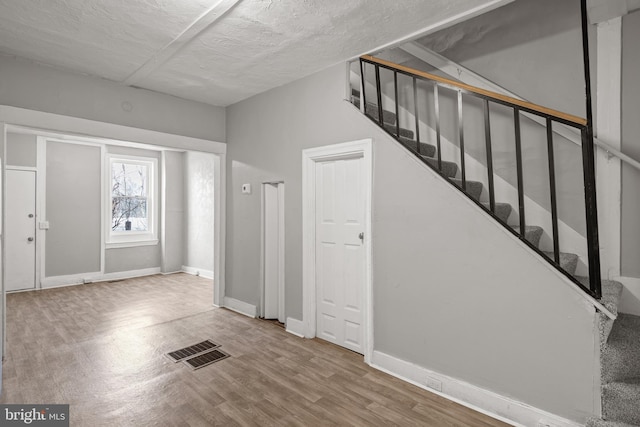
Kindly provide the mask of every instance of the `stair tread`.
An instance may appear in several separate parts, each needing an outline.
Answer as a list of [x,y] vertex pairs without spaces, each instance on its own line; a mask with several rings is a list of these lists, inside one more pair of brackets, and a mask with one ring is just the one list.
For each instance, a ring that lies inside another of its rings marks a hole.
[[[414,131],[409,129],[403,128],[401,126],[400,131],[400,136],[412,139],[414,138]],[[389,132],[395,135],[396,135],[397,129],[398,128],[394,125],[396,124],[385,123],[384,128]]]
[[[503,222],[507,223],[512,211],[512,206],[508,203],[496,202],[494,212],[496,216],[498,216]],[[481,204],[490,210],[490,203],[483,203]]]
[[[542,227],[534,225],[525,225],[525,238],[529,241],[535,246],[538,247],[542,235],[544,231]],[[520,233],[520,226],[515,226],[514,229],[517,233]]]
[[[483,183],[478,181],[466,180],[466,192],[470,194],[474,198],[477,200],[479,199],[481,194],[484,187]],[[454,178],[450,180],[459,187],[462,188],[462,180]]]
[[[378,105],[374,103],[368,102],[366,104],[366,115],[373,119],[373,120],[378,121]],[[384,123],[388,125],[394,126],[396,121],[396,116],[394,112],[387,110],[383,108],[383,115]],[[351,102],[358,108],[360,108],[360,98],[355,98]]]
[[[559,263],[562,268],[570,274],[574,275],[577,265],[578,259],[578,255],[571,253],[560,252],[559,257]],[[554,260],[554,252],[543,252],[550,260]]]
[[[457,174],[458,170],[458,166],[457,163],[442,160],[440,169],[442,173],[446,176],[450,178],[454,178]],[[429,163],[437,169],[438,169],[438,160],[432,157],[423,155],[422,157],[425,161]]]
[[[420,142],[420,148],[421,146],[420,154],[430,157],[434,156],[436,152],[436,147],[433,145],[424,142]],[[416,141],[408,138],[400,137],[399,139],[401,143],[412,150],[417,151],[417,145]]]
[[[602,292],[602,297],[600,301],[605,307],[614,314],[617,314],[617,310],[623,287],[623,286],[620,282],[607,280],[601,280]],[[589,278],[582,276],[577,276],[576,279],[581,283],[587,287],[589,287]]]
[[[578,255],[571,253],[560,252],[559,256],[561,265],[562,264],[568,262],[573,262],[574,260],[577,261],[578,257]],[[545,256],[546,254],[552,261],[554,258],[554,252],[552,252],[544,251]]]
[[[543,228],[539,226],[533,225],[526,225],[525,228],[525,232],[528,231],[534,231],[543,230]],[[520,231],[520,227],[521,226],[517,225],[513,227],[514,229],[515,230],[519,232]]]
[[613,381],[605,384],[602,386],[610,389],[613,388],[624,390],[630,390],[638,392],[640,397],[640,377],[635,378],[627,378],[623,380]]

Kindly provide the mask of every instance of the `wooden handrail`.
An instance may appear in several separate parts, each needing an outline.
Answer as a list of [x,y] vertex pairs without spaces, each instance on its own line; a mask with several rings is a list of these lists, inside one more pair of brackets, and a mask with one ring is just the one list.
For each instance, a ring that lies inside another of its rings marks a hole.
[[364,60],[421,77],[459,88],[464,90],[495,99],[547,115],[551,116],[582,126],[587,126],[587,120],[583,118],[548,108],[512,97],[479,88],[449,79],[408,67],[368,55],[364,55],[360,57]]

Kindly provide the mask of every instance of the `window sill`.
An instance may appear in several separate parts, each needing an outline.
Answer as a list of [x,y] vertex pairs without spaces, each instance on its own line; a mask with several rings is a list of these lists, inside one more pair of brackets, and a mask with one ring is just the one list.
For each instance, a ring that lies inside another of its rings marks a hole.
[[126,248],[144,246],[154,246],[159,243],[159,239],[152,239],[154,240],[135,241],[113,242],[109,242],[105,244],[106,249],[111,249]]

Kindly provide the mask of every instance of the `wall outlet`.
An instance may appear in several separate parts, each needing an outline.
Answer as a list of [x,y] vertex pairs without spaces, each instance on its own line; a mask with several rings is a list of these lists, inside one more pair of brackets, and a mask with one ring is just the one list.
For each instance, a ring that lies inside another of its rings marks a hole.
[[442,382],[439,380],[434,378],[428,377],[426,379],[426,386],[430,388],[439,392],[443,391],[442,390]]

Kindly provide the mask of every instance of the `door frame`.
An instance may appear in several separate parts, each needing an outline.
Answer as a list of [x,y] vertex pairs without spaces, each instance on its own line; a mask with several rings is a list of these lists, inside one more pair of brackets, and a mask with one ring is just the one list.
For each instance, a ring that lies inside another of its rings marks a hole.
[[373,298],[372,275],[372,227],[371,223],[372,209],[373,159],[372,138],[324,146],[303,150],[302,154],[303,238],[303,316],[304,334],[306,338],[312,338],[316,336],[316,234],[315,229],[316,205],[315,201],[316,191],[316,164],[321,162],[352,158],[363,157],[362,177],[365,196],[365,237],[364,242],[365,264],[365,273],[363,315],[364,340],[363,345],[365,362],[370,364],[373,351]]
[[265,293],[266,289],[265,282],[265,275],[266,269],[265,265],[266,233],[266,203],[265,188],[268,184],[277,186],[278,196],[278,227],[278,291],[278,321],[284,324],[286,319],[285,314],[285,273],[284,269],[285,263],[285,213],[284,209],[285,191],[285,181],[268,181],[261,184],[261,247],[260,276],[260,301],[259,316],[264,318],[265,314]]

